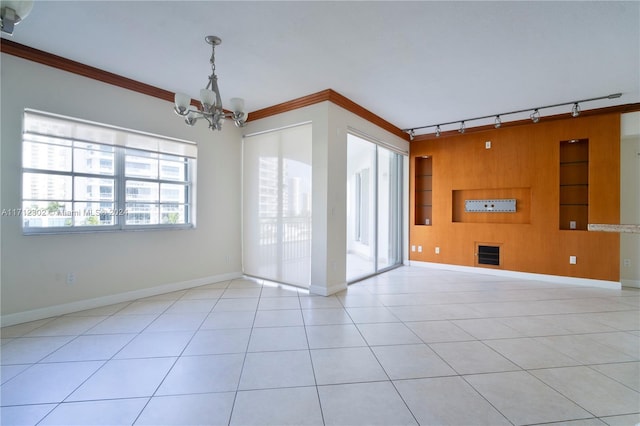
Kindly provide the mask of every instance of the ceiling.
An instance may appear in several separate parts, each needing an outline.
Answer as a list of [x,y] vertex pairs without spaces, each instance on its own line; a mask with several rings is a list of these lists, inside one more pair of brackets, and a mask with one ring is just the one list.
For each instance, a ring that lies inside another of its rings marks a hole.
[[[223,42],[216,50],[216,68],[224,104],[232,97],[244,97],[249,112],[330,88],[403,129],[607,95],[622,92],[622,98],[583,104],[582,109],[640,102],[640,2],[549,2],[313,1],[283,2],[157,1],[36,1],[31,14],[16,27],[11,40],[168,90],[184,92],[195,97],[208,80],[210,48],[203,39],[208,34],[220,36]],[[569,106],[542,113],[569,112]],[[511,116],[504,121],[523,117]]]

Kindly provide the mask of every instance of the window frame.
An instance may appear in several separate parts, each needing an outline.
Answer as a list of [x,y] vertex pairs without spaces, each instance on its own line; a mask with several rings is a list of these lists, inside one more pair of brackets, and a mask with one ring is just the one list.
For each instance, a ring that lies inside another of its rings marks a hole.
[[[194,229],[196,225],[196,199],[197,147],[194,142],[186,141],[78,119],[25,108],[23,116],[22,155],[20,180],[21,226],[23,235],[34,235],[84,233]],[[51,146],[58,145],[51,142],[32,141],[32,135],[58,139],[68,143],[60,143],[71,151],[69,170],[40,168],[38,164],[25,167],[25,143],[36,143]],[[141,204],[155,205],[157,209],[157,223],[147,224],[128,224],[129,214],[128,204],[135,204],[135,201],[127,200],[126,182],[130,180],[155,183],[158,185],[157,201],[142,201]],[[46,176],[62,176],[71,178],[71,192],[64,200],[32,197],[34,193],[25,193],[24,183],[26,174],[38,174]],[[88,171],[76,164],[76,150],[85,148],[81,145],[87,143],[110,147],[113,157],[113,174],[102,174],[99,167],[96,172]],[[75,131],[73,126],[105,133],[113,132],[113,141],[88,140],[73,134],[62,136],[50,133],[27,130],[27,121],[38,117],[68,124],[71,134]],[[61,217],[71,217],[72,225],[52,226],[25,226],[26,216],[37,218],[50,216],[45,209],[30,209],[24,206],[28,203],[56,203],[64,203],[65,212],[72,213]],[[102,200],[99,192],[96,200],[86,200],[92,196],[80,198],[76,191],[76,178],[101,179],[113,180],[112,200]],[[150,153],[157,163],[157,178],[126,176],[126,157],[137,153]],[[162,202],[161,197],[163,183],[184,187],[184,199],[177,202]],[[163,214],[162,205],[175,205],[184,210],[184,223],[162,223]],[[75,225],[76,215],[84,218],[97,217],[99,221],[102,214],[111,214],[114,223],[105,225]],[[162,166],[167,161],[173,161],[184,166],[182,176],[175,180],[162,175]],[[76,209],[76,204],[98,204],[109,203],[114,207],[97,213],[90,216],[81,215],[83,209]],[[76,167],[82,170],[77,172]],[[70,211],[65,209],[71,207]]]

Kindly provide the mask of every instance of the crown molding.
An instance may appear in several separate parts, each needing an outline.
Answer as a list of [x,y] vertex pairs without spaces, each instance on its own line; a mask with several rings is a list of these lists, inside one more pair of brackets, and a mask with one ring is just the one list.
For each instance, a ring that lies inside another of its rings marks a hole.
[[131,79],[93,67],[59,56],[5,39],[1,39],[0,46],[0,52],[8,54],[68,72],[120,87],[153,97],[168,101],[173,102],[174,96],[172,92]]
[[322,102],[327,101],[331,102],[397,136],[408,141],[409,137],[407,133],[370,111],[330,88],[322,91],[288,101],[262,109],[249,113],[249,121],[257,120],[297,109]]
[[[75,61],[5,39],[1,39],[0,46],[0,52],[8,54],[68,72],[167,101],[173,103],[175,93],[112,73]],[[325,90],[249,113],[248,121],[252,121],[322,102],[329,101],[348,110],[353,113],[404,139],[409,140],[408,135],[399,128],[340,94],[330,89]]]
[[[116,86],[173,103],[175,93],[112,73],[56,55],[2,38],[0,42],[0,52],[8,54],[78,75]],[[407,133],[370,111],[330,88],[322,91],[278,104],[249,113],[248,121],[252,121],[326,101],[329,101],[382,128],[399,137],[408,141],[409,137]],[[640,103],[629,104],[582,111],[578,118],[604,114],[633,112],[640,111]],[[465,134],[479,132],[494,129],[493,124],[467,128]],[[530,120],[525,119],[509,122],[503,122],[502,127],[511,127],[531,124]],[[416,136],[413,141],[431,140],[437,137],[431,133]],[[560,114],[542,118],[545,122],[566,118],[566,114]],[[459,135],[458,130],[444,131],[439,138],[444,138]]]

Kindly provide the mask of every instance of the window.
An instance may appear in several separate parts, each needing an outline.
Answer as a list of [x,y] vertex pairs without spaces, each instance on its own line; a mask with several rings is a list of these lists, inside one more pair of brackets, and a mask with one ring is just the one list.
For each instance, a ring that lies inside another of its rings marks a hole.
[[189,228],[195,224],[195,174],[198,150],[194,143],[127,130],[26,109],[24,119],[22,169],[22,203],[23,231],[27,234],[60,232],[139,229]]

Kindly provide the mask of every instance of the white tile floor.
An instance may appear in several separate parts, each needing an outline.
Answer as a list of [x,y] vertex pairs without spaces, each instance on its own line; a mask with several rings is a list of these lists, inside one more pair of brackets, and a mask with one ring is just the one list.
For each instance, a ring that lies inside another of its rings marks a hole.
[[640,422],[640,290],[607,290],[412,267],[404,267],[358,283],[338,295],[326,298],[252,279],[235,280],[2,329],[1,424],[6,425],[172,424],[295,425],[392,425],[409,424],[494,425],[555,423],[578,425],[633,425]]

